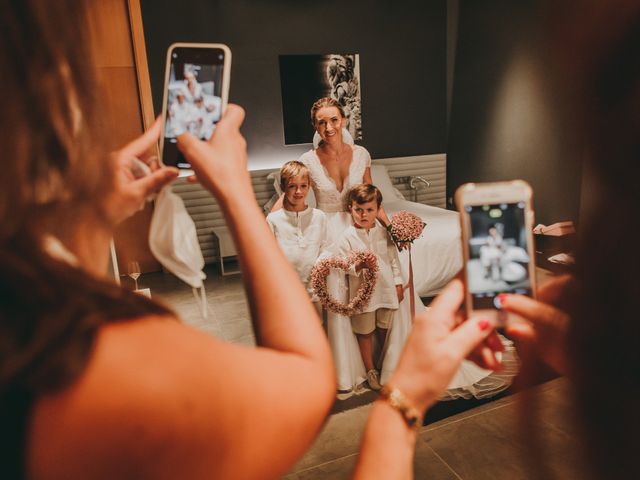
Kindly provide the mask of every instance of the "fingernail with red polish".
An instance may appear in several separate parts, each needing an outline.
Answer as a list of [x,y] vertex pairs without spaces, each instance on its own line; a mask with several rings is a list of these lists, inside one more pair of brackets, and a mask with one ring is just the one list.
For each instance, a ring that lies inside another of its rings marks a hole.
[[490,322],[488,320],[484,319],[482,320],[480,320],[477,324],[480,330],[483,331],[487,330],[490,326]]
[[502,293],[498,295],[498,299],[501,305],[505,305],[506,300],[507,302],[508,295],[506,294]]

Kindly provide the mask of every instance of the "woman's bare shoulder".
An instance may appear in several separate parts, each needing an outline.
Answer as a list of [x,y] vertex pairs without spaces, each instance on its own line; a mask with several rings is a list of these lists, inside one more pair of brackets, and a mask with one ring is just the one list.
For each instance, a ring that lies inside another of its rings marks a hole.
[[[226,344],[205,333],[194,330],[172,318],[151,316],[105,325],[99,330],[91,358],[80,377],[70,386],[38,399],[33,409],[29,447],[30,469],[36,479],[57,469],[63,478],[114,478],[131,476],[133,472],[117,472],[118,465],[126,465],[128,469],[143,468],[140,477],[153,473],[154,463],[170,468],[164,461],[151,461],[151,457],[176,456],[175,445],[194,446],[193,439],[198,437],[197,425],[203,417],[212,416],[217,406],[224,411],[224,403],[214,393],[217,371],[231,368],[225,364],[225,358],[235,358],[234,352],[242,347]],[[212,444],[216,443],[216,432],[223,435],[227,429],[208,428],[207,437]],[[102,469],[102,474],[93,469]]]
[[[316,366],[305,356],[258,347],[254,348],[226,343],[206,333],[191,328],[171,318],[148,317],[104,326],[97,336],[93,354],[82,375],[69,387],[40,398],[36,403],[31,421],[29,448],[29,467],[34,478],[46,478],[55,472],[56,478],[254,478],[277,476],[293,458],[298,440],[317,428],[317,419],[327,409],[326,392],[322,382],[287,391],[293,378],[308,378]],[[255,462],[245,462],[246,451],[254,451]],[[260,430],[253,427],[255,418],[261,418]],[[279,440],[285,431],[291,440]]]

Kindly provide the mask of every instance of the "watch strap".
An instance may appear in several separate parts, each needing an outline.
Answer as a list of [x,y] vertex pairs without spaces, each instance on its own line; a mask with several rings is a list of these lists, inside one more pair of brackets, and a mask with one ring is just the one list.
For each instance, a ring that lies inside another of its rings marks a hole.
[[400,413],[408,426],[413,429],[417,429],[422,423],[422,415],[420,411],[414,407],[400,390],[393,386],[387,384],[383,386],[380,392],[380,398],[386,401],[389,405]]

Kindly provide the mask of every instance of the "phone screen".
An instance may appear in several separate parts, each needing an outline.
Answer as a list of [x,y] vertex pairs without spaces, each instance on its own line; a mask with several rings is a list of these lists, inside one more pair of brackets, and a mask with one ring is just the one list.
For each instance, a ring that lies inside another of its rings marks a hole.
[[473,309],[501,309],[498,294],[505,292],[532,295],[531,279],[529,277],[529,264],[531,260],[527,243],[528,239],[525,220],[526,202],[513,203],[489,204],[473,206],[466,205],[465,210],[469,217],[470,231],[468,248],[469,258],[466,269],[468,290],[471,296]]
[[183,133],[188,132],[201,139],[209,140],[224,109],[222,91],[224,60],[225,51],[217,48],[199,48],[177,47],[172,50],[168,76],[166,97],[166,117],[165,121],[162,158],[165,165],[188,169],[190,165],[177,148],[176,137]]

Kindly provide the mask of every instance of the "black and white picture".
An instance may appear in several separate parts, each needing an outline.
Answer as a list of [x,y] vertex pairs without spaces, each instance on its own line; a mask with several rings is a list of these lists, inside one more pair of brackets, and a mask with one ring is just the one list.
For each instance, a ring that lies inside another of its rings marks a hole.
[[354,140],[362,140],[362,124],[359,58],[359,54],[327,54],[323,55],[281,55],[279,59],[285,141],[285,145],[311,143],[314,131],[310,116],[310,109],[314,101],[322,97],[332,97],[341,104],[347,117],[347,127]]

